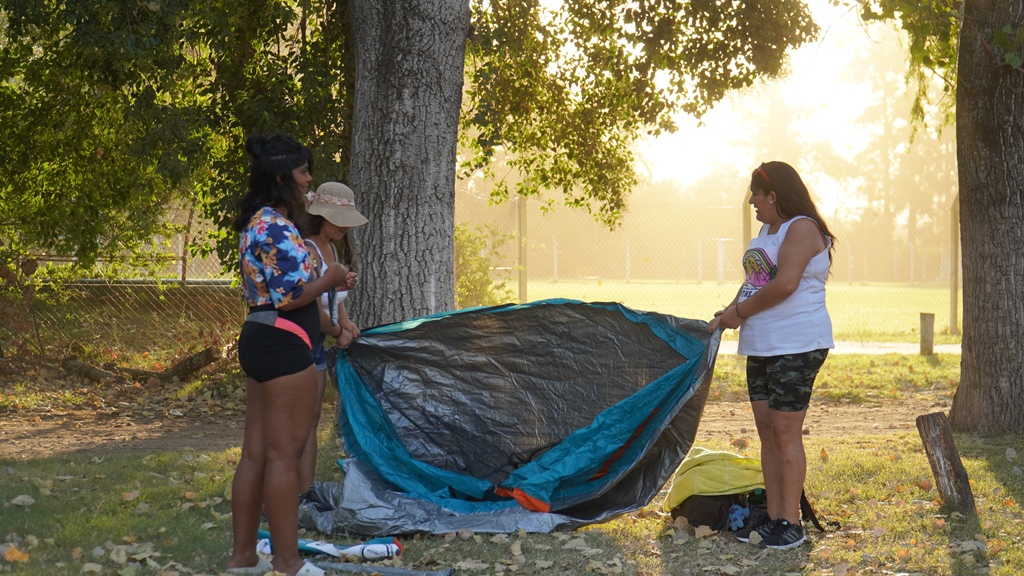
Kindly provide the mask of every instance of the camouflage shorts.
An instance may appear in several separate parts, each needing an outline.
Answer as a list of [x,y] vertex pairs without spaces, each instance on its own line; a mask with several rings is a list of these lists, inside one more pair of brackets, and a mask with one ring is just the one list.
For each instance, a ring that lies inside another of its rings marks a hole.
[[799,412],[808,408],[815,378],[828,355],[828,348],[809,352],[765,357],[750,356],[747,360],[747,376],[748,392],[751,402],[763,400],[767,400],[769,409],[786,412]]

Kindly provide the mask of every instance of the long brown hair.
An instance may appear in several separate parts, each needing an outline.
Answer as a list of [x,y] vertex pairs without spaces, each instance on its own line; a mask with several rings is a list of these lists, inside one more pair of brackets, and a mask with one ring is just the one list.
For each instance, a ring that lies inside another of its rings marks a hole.
[[833,258],[836,239],[819,213],[812,199],[806,186],[795,169],[787,163],[779,161],[764,162],[752,173],[750,187],[752,191],[756,189],[765,192],[775,192],[776,196],[775,208],[780,218],[785,220],[797,216],[805,216],[814,220],[818,226],[822,234],[829,239],[829,254],[830,268]]

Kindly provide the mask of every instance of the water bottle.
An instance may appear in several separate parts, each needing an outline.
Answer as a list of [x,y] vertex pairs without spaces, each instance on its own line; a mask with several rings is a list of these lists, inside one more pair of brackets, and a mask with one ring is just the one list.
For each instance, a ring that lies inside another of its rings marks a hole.
[[766,496],[765,492],[763,488],[755,488],[748,497],[748,501],[749,505],[753,506],[758,505],[764,505],[766,502]]

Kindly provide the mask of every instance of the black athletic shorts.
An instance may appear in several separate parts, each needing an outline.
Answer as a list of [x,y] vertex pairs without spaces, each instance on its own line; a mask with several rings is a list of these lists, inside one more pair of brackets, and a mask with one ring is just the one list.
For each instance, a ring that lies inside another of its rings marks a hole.
[[284,311],[275,310],[272,305],[253,307],[242,328],[238,343],[238,355],[241,366],[246,375],[259,382],[264,382],[280,377],[300,372],[313,364],[312,344],[320,332],[320,321],[318,304],[316,300],[296,310]]

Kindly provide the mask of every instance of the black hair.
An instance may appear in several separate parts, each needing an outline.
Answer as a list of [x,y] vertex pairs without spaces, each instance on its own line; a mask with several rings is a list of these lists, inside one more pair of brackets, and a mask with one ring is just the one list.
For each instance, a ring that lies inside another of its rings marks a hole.
[[797,216],[806,216],[814,220],[818,226],[822,234],[830,240],[829,253],[830,267],[832,261],[836,239],[820,215],[812,199],[806,186],[795,169],[787,163],[779,161],[764,162],[751,174],[750,191],[759,190],[765,193],[775,192],[776,198],[774,206],[776,211],[780,218],[787,219]]
[[286,207],[289,217],[295,217],[303,204],[303,191],[299,190],[291,171],[306,164],[311,174],[313,170],[313,155],[309,148],[301,144],[292,136],[282,133],[275,133],[268,136],[255,134],[248,137],[245,144],[246,150],[251,157],[248,191],[238,203],[239,212],[233,221],[232,228],[239,232],[244,229],[253,215],[264,206],[282,205]]

